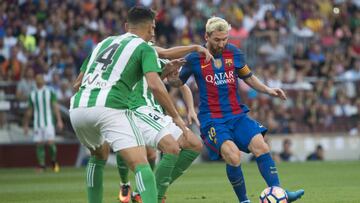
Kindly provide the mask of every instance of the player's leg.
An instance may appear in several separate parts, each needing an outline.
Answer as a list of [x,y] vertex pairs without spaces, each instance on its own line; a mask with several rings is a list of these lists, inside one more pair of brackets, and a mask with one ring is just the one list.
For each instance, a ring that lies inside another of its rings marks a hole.
[[[261,134],[257,134],[251,141],[249,146],[249,150],[255,155],[257,164],[260,172],[262,175],[268,186],[280,186],[280,183],[275,163],[271,156],[270,151],[268,144],[264,141],[263,137]],[[304,194],[304,190],[300,189],[301,190],[294,191],[294,192],[286,190],[288,197],[288,201],[291,202],[295,201],[300,198]]]
[[139,192],[144,203],[151,202],[151,203],[156,202],[157,196],[157,191],[155,182],[155,178],[150,166],[148,163],[146,155],[145,142],[143,137],[137,126],[135,124],[134,119],[133,112],[129,110],[124,111],[120,110],[110,110],[107,115],[102,117],[102,122],[104,123],[104,127],[101,129],[101,133],[105,136],[106,141],[111,144],[112,149],[116,152],[120,151],[120,155],[126,162],[126,163],[131,170],[135,172],[136,185]]
[[173,137],[172,135],[168,134],[164,136],[163,136],[157,145],[159,150],[163,153],[162,157],[156,168],[155,173],[156,180],[157,184],[158,194],[158,201],[161,202],[161,201],[164,196],[169,185],[170,185],[171,177],[173,171],[176,163],[178,159],[178,155],[180,151],[180,147],[177,142]]
[[116,153],[117,167],[120,178],[120,190],[118,196],[120,202],[122,203],[126,203],[130,202],[131,196],[131,189],[129,179],[128,177],[129,169],[125,161],[120,155],[119,153]]
[[36,155],[38,162],[39,166],[39,170],[40,172],[44,171],[46,167],[45,162],[45,143],[41,142],[37,142],[39,143],[36,143]]
[[34,131],[34,141],[36,144],[36,155],[38,162],[38,170],[39,172],[43,172],[44,171],[46,167],[45,162],[45,142],[43,138],[43,134],[42,130],[38,129]]
[[[150,166],[153,172],[155,170],[155,166],[157,155],[156,149],[155,149],[152,147],[146,146],[147,158]],[[131,194],[131,199],[133,203],[140,203],[142,202],[141,197],[137,188],[135,187],[134,191]]]
[[54,127],[50,126],[49,125],[46,129],[45,135],[47,140],[47,144],[49,151],[50,156],[53,169],[54,172],[58,172],[60,171],[60,167],[57,160],[57,147],[54,140],[55,140],[55,131]]
[[268,186],[280,186],[280,180],[279,182],[278,172],[274,161],[271,156],[269,146],[265,142],[262,135],[260,134],[256,134],[251,140],[251,141],[248,148],[253,153],[256,158],[257,165],[260,172],[266,182]]
[[240,203],[245,203],[250,202],[247,196],[245,180],[243,174],[241,167],[241,165],[235,167],[228,164],[226,164],[226,172],[228,179],[232,186],[234,191],[237,196]]
[[109,146],[101,135],[100,131],[100,127],[98,123],[99,117],[102,113],[102,109],[96,108],[90,108],[88,109],[82,108],[70,110],[70,119],[73,127],[80,142],[87,147],[90,151],[91,155],[86,168],[86,182],[88,201],[90,203],[101,203],[103,198],[103,173],[105,164],[108,157],[109,151]]
[[233,141],[233,123],[229,122],[229,123],[216,124],[214,123],[208,126],[201,129],[203,141],[208,150],[209,156],[211,160],[217,160],[221,158],[225,159],[226,165],[226,170],[227,176],[239,201],[244,203],[249,201],[246,195],[246,190],[245,183],[243,175],[240,164],[241,162],[241,153],[239,149]]
[[239,149],[234,142],[230,140],[227,140],[222,144],[221,149],[221,154],[223,157],[226,163],[226,172],[228,179],[232,186],[234,191],[237,196],[240,203],[243,203],[250,202],[247,196],[246,191],[246,186],[245,181],[241,167],[241,153]]
[[[160,202],[165,193],[171,179],[171,175],[178,157],[178,155],[180,148],[176,140],[171,134],[171,130],[170,125],[172,121],[171,117],[166,116],[150,107],[144,107],[137,108],[135,112],[136,118],[136,124],[141,131],[147,146],[155,147],[162,151],[163,155],[155,170],[155,175],[157,187],[159,193],[158,198]],[[182,133],[180,129],[180,133],[177,137]]]
[[87,186],[88,202],[91,203],[101,203],[103,198],[103,173],[107,158],[108,158],[109,153],[110,149],[108,144],[105,142],[104,144],[94,150],[90,148],[89,151],[90,149],[91,156],[88,162],[86,169],[86,180]]
[[[237,122],[235,131],[237,136],[236,138],[239,144],[240,149],[245,152],[252,152],[256,158],[257,165],[259,170],[261,174],[268,186],[280,186],[280,182],[276,165],[270,153],[270,148],[263,138],[263,134],[265,134],[267,130],[264,126],[247,116],[242,116]],[[303,195],[303,190],[295,192],[289,192],[288,194],[290,202],[295,200],[299,198]]]
[[192,163],[200,154],[203,146],[199,138],[192,132],[188,134],[191,136],[185,138],[182,134],[178,140],[179,146],[180,144],[181,150],[179,156],[172,174],[172,178],[171,183],[173,182],[179,177],[190,167]]
[[226,172],[228,179],[232,186],[234,191],[237,196],[239,201],[242,203],[249,202],[249,200],[246,194],[246,188],[245,181],[241,167],[240,163],[241,161],[241,153],[240,151],[233,141],[228,140],[226,141],[225,141],[221,147],[221,153],[226,163]]
[[155,178],[150,166],[147,161],[146,150],[142,145],[138,147],[134,147],[123,149],[119,151],[120,154],[124,159],[131,170],[134,171],[135,175],[136,184],[137,188],[140,193],[143,203],[153,203],[157,201],[157,191],[156,187]]

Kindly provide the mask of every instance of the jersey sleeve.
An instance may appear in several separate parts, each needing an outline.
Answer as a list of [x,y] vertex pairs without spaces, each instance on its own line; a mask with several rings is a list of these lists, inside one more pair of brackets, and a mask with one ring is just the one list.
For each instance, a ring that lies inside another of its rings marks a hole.
[[193,58],[192,54],[190,54],[185,57],[186,62],[181,68],[180,72],[179,77],[183,84],[185,84],[188,79],[192,74],[193,73],[192,70],[192,65],[194,60],[194,56]]
[[142,50],[141,60],[142,62],[141,66],[144,74],[148,72],[161,72],[161,69],[158,60],[157,54],[154,48],[145,43],[144,44]]
[[251,76],[252,74],[251,70],[245,62],[245,58],[243,53],[240,49],[236,48],[234,48],[233,51],[234,61],[234,65],[236,70],[238,74],[238,77],[242,79],[245,79]]

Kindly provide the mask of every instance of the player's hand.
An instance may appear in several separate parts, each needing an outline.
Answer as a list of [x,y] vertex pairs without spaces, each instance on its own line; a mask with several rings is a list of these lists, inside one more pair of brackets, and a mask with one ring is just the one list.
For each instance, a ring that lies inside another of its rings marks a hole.
[[58,122],[57,120],[57,128],[61,131],[63,129],[64,125],[62,121],[63,120],[59,120]]
[[205,55],[205,62],[210,62],[210,60],[214,60],[213,61],[215,60],[211,53],[210,53],[208,49],[202,46],[198,45],[197,50],[197,52],[201,53]]
[[282,89],[278,88],[269,88],[267,93],[272,96],[274,97],[278,97],[282,99],[282,100],[286,100],[287,98],[285,93]]
[[186,63],[186,60],[183,58],[178,58],[180,59],[176,59],[172,60],[166,64],[162,72],[161,78],[165,78],[170,75],[174,74],[178,74],[180,67]]
[[186,126],[186,124],[180,116],[175,117],[177,118],[173,118],[173,121],[184,133],[188,130],[190,129]]
[[198,126],[200,126],[200,123],[198,119],[197,115],[194,110],[189,110],[188,113],[187,117],[188,123],[190,126],[192,123],[192,121],[195,121],[195,124]]

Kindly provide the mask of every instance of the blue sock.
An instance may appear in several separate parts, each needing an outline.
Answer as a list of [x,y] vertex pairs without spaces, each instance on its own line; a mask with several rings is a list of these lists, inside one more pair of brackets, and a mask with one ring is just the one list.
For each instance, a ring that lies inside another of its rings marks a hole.
[[240,202],[242,202],[248,199],[246,195],[246,189],[245,182],[241,168],[241,165],[237,167],[234,167],[230,165],[226,164],[226,168],[227,176],[229,180],[232,185],[233,189],[237,196]]
[[277,167],[276,169],[275,163],[272,158],[269,152],[265,154],[262,154],[262,155],[256,158],[256,161],[260,172],[266,182],[269,187],[272,186],[280,186],[280,182],[278,176]]

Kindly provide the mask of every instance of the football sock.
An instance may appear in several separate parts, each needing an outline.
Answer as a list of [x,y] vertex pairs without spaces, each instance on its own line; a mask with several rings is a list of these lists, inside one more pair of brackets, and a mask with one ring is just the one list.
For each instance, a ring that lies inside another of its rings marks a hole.
[[45,167],[45,145],[41,144],[40,144],[36,146],[36,154],[40,167]]
[[117,152],[116,156],[118,172],[120,177],[121,183],[128,183],[129,181],[128,175],[129,171],[129,169],[124,159],[122,159],[122,158]]
[[256,161],[260,172],[266,182],[269,187],[272,186],[280,186],[280,183],[276,166],[275,167],[275,163],[272,158],[270,154],[271,153],[265,153],[256,158]]
[[107,160],[102,160],[95,158],[97,157],[92,156],[89,160],[86,170],[86,177],[87,189],[88,199],[89,203],[100,203],[102,202],[103,192],[103,172],[106,161]]
[[229,180],[232,185],[233,189],[237,196],[239,201],[242,202],[243,202],[246,200],[248,200],[246,193],[246,188],[245,181],[243,175],[242,168],[241,170],[241,165],[237,167],[232,166],[228,164],[226,164],[226,168],[227,176]]
[[135,175],[136,185],[141,197],[143,203],[153,203],[157,202],[157,192],[155,178],[153,173],[149,165],[147,164],[145,165],[137,165],[135,169]]
[[170,184],[172,183],[180,176],[184,173],[186,169],[190,167],[192,162],[198,157],[200,153],[198,152],[186,149],[182,149],[180,153],[177,161],[174,168],[171,176],[171,180]]
[[57,149],[56,144],[52,143],[54,144],[47,145],[49,146],[49,152],[51,159],[52,162],[55,163],[57,159],[56,160],[57,156]]
[[177,161],[178,157],[177,155],[173,154],[164,154],[157,167],[155,173],[156,182],[158,191],[158,201],[161,203],[161,201],[170,183],[171,179],[171,175]]
[[[155,164],[156,160],[148,160],[150,166],[152,171],[154,171],[154,170],[156,163]],[[139,192],[137,188],[136,187],[135,185],[134,192],[138,194]]]

